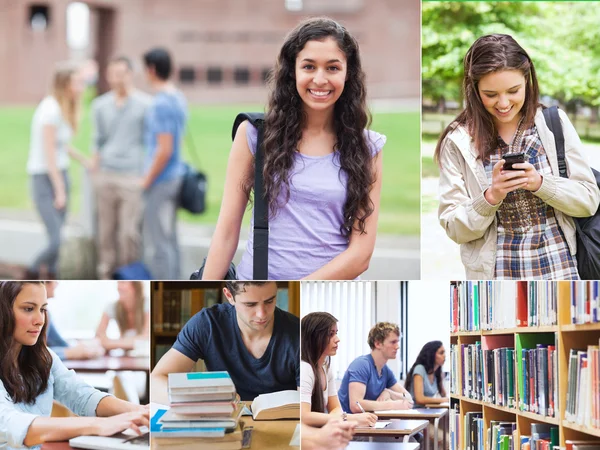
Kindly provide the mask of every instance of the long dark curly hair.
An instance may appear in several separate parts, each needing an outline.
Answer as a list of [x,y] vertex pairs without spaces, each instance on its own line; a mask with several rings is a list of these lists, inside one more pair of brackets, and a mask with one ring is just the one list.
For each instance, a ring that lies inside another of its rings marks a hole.
[[534,65],[528,54],[515,40],[512,36],[503,34],[492,34],[483,36],[476,40],[466,54],[463,61],[464,67],[463,90],[465,102],[465,109],[446,128],[440,137],[436,146],[434,157],[439,164],[442,150],[442,144],[446,136],[458,126],[465,126],[472,138],[480,159],[485,159],[492,150],[497,139],[498,133],[491,114],[484,107],[478,89],[478,83],[485,75],[504,70],[519,70],[525,78],[525,99],[521,112],[524,118],[523,126],[528,127],[533,125],[538,106],[542,106],[539,102],[539,87]]
[[30,404],[34,403],[36,398],[47,389],[52,363],[52,357],[46,345],[47,314],[45,313],[45,320],[36,344],[31,346],[21,346],[15,345],[15,340],[13,336],[15,325],[13,306],[16,298],[26,284],[42,284],[39,282],[0,281],[0,378],[8,394],[14,403],[25,403]]
[[[296,88],[295,77],[296,57],[309,40],[323,41],[328,38],[334,39],[347,58],[347,79],[342,93],[334,107],[334,129],[336,136],[335,148],[339,151],[340,168],[347,174],[346,198],[343,210],[344,221],[340,231],[345,236],[349,236],[357,220],[357,231],[365,234],[365,221],[373,213],[374,207],[368,193],[375,180],[373,160],[364,131],[372,122],[366,103],[365,75],[361,66],[358,43],[342,25],[329,18],[312,18],[302,22],[288,34],[278,56],[275,67],[269,78],[270,94],[265,119],[264,145],[265,151],[264,177],[265,195],[272,217],[289,199],[290,173],[307,118],[302,106],[303,102]],[[279,195],[283,192],[283,200],[279,201]]]
[[414,370],[417,365],[423,365],[428,374],[434,373],[438,390],[441,396],[445,398],[445,390],[443,386],[442,367],[438,367],[434,372],[436,353],[443,344],[441,341],[430,341],[423,346],[415,362],[407,374],[405,382],[405,389],[410,392],[413,382],[413,376]]

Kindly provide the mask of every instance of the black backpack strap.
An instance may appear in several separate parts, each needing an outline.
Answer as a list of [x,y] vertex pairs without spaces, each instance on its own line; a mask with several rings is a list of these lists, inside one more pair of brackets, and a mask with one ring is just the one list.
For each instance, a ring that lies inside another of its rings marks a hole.
[[264,179],[263,175],[264,159],[263,139],[264,135],[264,113],[239,113],[235,119],[232,132],[232,138],[234,138],[238,127],[243,121],[247,120],[258,129],[257,146],[255,156],[254,199],[254,217],[253,240],[253,280],[268,280],[268,244],[269,238],[268,207],[264,192]]
[[557,105],[542,110],[543,112],[544,118],[548,127],[554,135],[560,177],[568,178],[565,157],[565,141]]

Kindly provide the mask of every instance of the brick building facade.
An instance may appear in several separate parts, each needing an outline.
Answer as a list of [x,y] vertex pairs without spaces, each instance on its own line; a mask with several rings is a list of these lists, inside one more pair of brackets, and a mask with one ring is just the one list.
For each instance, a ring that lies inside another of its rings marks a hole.
[[[327,15],[343,23],[357,38],[360,44],[363,63],[367,75],[369,98],[418,99],[420,88],[420,2],[416,0],[84,0],[90,8],[90,45],[85,53],[98,61],[102,70],[111,54],[124,54],[139,62],[141,54],[150,47],[159,45],[170,49],[175,59],[175,79],[190,101],[207,103],[236,102],[265,102],[264,76],[272,66],[285,34],[306,16]],[[0,58],[4,68],[0,73],[0,104],[37,103],[46,92],[54,63],[74,56],[67,45],[66,12],[71,0],[0,0]],[[46,27],[32,27],[32,17],[45,17]],[[145,89],[142,72],[137,71],[138,84]],[[101,89],[105,87],[102,76],[100,82]]]

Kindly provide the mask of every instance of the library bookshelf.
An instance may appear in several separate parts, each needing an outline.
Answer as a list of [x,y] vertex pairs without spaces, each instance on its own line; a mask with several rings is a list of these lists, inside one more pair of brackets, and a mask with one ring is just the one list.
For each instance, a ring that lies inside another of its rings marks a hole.
[[[571,308],[571,283],[567,281],[558,281],[557,298],[557,325],[551,326],[529,327],[520,327],[507,329],[457,332],[451,333],[451,345],[473,344],[486,335],[497,335],[512,336],[516,347],[516,336],[520,334],[555,333],[558,359],[558,396],[559,406],[555,417],[550,417],[509,407],[501,406],[451,393],[451,407],[458,403],[460,412],[459,417],[460,434],[459,445],[460,450],[465,449],[465,438],[464,434],[465,414],[469,412],[481,412],[483,417],[484,430],[488,430],[491,421],[500,421],[517,422],[517,444],[522,435],[530,435],[531,423],[545,423],[558,426],[559,432],[560,446],[564,448],[566,440],[595,440],[600,437],[600,428],[584,427],[565,420],[565,408],[567,395],[569,354],[571,349],[585,348],[589,345],[597,345],[600,338],[600,323],[592,323],[577,325],[571,324],[570,312]],[[459,370],[457,379],[459,392],[462,385],[462,370]],[[458,367],[462,367],[462,355],[459,351],[458,358]]]
[[[187,320],[203,308],[227,301],[222,291],[225,286],[225,282],[203,281],[158,281],[151,283],[152,322],[151,329],[151,368],[153,369],[160,358],[175,342],[179,332]],[[278,306],[299,317],[300,313],[300,282],[277,282],[278,294]],[[196,368],[197,372],[203,370],[203,366],[200,361]]]

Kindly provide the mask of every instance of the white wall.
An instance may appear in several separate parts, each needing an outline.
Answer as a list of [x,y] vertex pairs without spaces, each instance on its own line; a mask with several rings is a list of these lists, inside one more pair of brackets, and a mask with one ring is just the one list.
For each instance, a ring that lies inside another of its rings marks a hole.
[[449,298],[450,286],[449,281],[410,281],[408,291],[408,369],[410,369],[423,345],[430,341],[439,340],[443,342],[447,355],[443,371],[449,371],[450,323],[450,302]]

